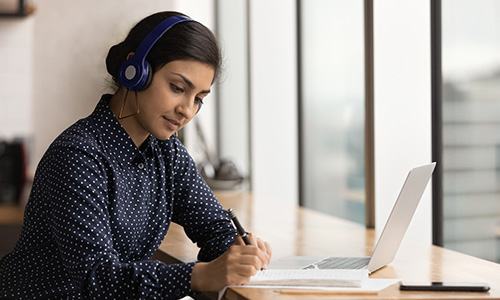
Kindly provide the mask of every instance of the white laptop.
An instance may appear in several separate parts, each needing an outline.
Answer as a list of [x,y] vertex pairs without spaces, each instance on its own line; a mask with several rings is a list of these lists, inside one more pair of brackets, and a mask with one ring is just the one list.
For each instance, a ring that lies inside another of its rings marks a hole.
[[280,259],[271,264],[270,268],[281,269],[363,269],[367,268],[370,274],[390,263],[394,258],[397,252],[426,187],[437,163],[433,163],[414,168],[409,172],[389,217],[375,247],[371,257],[329,257],[323,258],[303,256],[297,256]]

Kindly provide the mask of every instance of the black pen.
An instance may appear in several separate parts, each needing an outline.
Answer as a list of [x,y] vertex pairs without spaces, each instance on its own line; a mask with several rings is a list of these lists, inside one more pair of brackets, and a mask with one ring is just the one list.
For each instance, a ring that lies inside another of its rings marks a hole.
[[236,216],[232,208],[231,208],[227,210],[227,212],[237,230],[238,233],[242,238],[246,245],[251,245],[251,243],[247,235],[247,233],[243,228]]

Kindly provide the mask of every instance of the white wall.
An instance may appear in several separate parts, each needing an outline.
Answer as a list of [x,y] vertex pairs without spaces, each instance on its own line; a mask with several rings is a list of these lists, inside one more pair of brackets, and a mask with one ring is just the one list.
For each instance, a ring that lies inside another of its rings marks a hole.
[[297,65],[296,18],[295,1],[279,0],[272,1],[262,0],[251,0],[250,5],[250,18],[251,100],[251,127],[252,180],[254,199],[294,204],[298,203],[298,160],[297,87]]
[[[431,121],[430,22],[430,2],[418,0],[374,0],[374,38],[375,116],[375,208],[376,228],[381,230],[390,212],[409,169],[415,166],[431,162]],[[405,237],[430,243],[432,239],[431,229],[431,184],[429,184],[406,236]]]
[[[32,17],[34,21],[33,95],[32,99],[33,109],[33,123],[34,149],[32,168],[36,165],[48,146],[59,133],[78,119],[86,116],[92,112],[102,93],[109,92],[108,76],[105,67],[105,58],[110,47],[124,39],[130,28],[147,15],[158,11],[171,10],[179,10],[204,23],[210,28],[213,23],[213,1],[197,0],[144,1],[139,4],[133,0],[102,0],[76,1],[52,0],[53,1],[36,1],[36,13]],[[213,119],[213,112],[208,98],[199,119]],[[209,128],[208,132],[214,132],[213,128]]]
[[33,17],[24,18],[0,19],[0,60],[1,64],[0,73],[0,140],[10,140],[14,138],[26,138],[32,135],[32,67],[33,55],[32,51],[33,41]]

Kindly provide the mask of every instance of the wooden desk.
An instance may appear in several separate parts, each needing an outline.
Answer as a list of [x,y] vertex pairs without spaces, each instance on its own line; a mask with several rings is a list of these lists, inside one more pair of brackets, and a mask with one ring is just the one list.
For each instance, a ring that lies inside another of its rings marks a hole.
[[[364,229],[364,226],[300,207],[275,204],[264,199],[252,199],[248,193],[220,192],[215,194],[226,209],[232,207],[247,230],[251,231],[269,242],[273,248],[273,259],[288,256],[301,255],[370,256],[373,249],[377,236],[377,231]],[[401,292],[396,285],[381,292],[376,296],[354,296],[310,295],[304,296],[284,295],[277,289],[229,288],[225,295],[225,299],[363,299],[371,298],[382,299],[500,299],[500,265],[470,256],[435,246],[419,244],[405,239],[394,261],[387,266],[372,274],[370,278],[397,278],[408,281],[456,281],[487,282],[491,287],[490,293],[412,292]],[[187,262],[195,260],[198,250],[185,235],[181,227],[174,223],[155,256],[168,262]]]
[[18,205],[0,205],[0,226],[3,225],[22,225],[23,223],[24,211],[24,206]]
[[7,205],[1,204],[0,209],[0,257],[12,251],[13,250],[21,232],[23,222],[24,210],[24,206],[18,205]]

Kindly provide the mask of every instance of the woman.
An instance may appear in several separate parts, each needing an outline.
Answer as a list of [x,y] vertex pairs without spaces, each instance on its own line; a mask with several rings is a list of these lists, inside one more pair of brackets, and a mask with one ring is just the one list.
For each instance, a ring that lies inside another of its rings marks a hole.
[[[220,70],[220,50],[214,36],[206,27],[178,13],[162,12],[146,17],[132,29],[125,40],[111,48],[106,59],[107,68],[118,87],[114,95],[103,95],[94,112],[67,129],[52,143],[39,164],[25,215],[23,231],[14,251],[3,258],[0,264],[0,298],[26,299],[174,299],[182,297],[193,291],[219,291],[223,286],[245,283],[259,269],[266,268],[270,260],[271,250],[268,244],[250,234],[254,246],[245,246],[236,233],[225,212],[201,177],[185,148],[175,136],[198,112]],[[169,265],[149,259],[162,241],[172,221],[183,226],[187,234],[200,248],[197,262]]]

